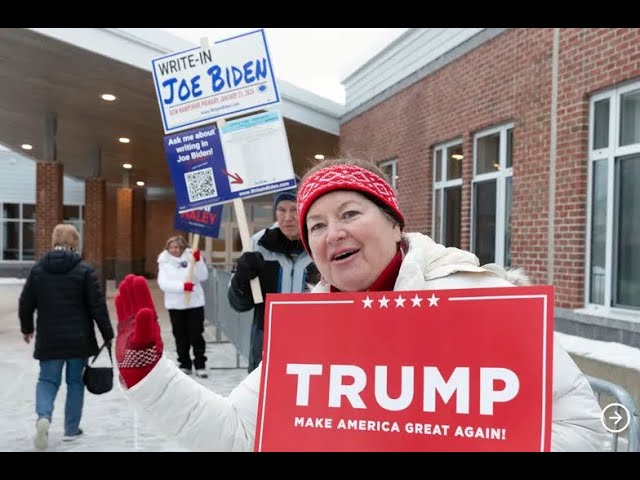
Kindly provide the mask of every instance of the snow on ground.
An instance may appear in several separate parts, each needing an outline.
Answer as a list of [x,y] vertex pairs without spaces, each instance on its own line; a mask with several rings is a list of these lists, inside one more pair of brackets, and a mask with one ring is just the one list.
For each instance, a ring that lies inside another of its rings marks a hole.
[[22,285],[25,283],[26,279],[15,278],[7,277],[0,277],[0,285]]
[[593,340],[581,337],[564,334],[559,332],[555,332],[556,336],[565,349],[569,352],[580,356],[597,360],[607,363],[624,367],[640,371],[640,349],[614,342],[608,342]]
[[[35,391],[39,370],[39,362],[33,358],[33,343],[25,344],[20,333],[17,311],[18,298],[23,285],[14,283],[0,285],[0,451],[36,451],[33,445],[35,430]],[[49,451],[79,452],[102,451],[179,451],[183,450],[176,442],[160,433],[153,424],[144,421],[137,416],[116,381],[112,391],[102,395],[94,395],[86,392],[81,427],[85,434],[73,442],[63,442],[64,403],[66,396],[65,374],[55,402],[51,428],[49,434]],[[213,328],[209,327],[206,332],[209,379],[192,378],[217,393],[226,395],[247,376],[246,360],[241,358],[239,365],[235,347],[229,343],[216,343]],[[165,345],[165,354],[172,360],[176,359],[175,346],[167,313],[163,309],[159,312],[162,335]],[[111,293],[108,299],[112,322],[115,327],[116,319]],[[158,292],[155,288],[156,306],[163,306]],[[108,359],[101,356],[95,365],[108,364]]]

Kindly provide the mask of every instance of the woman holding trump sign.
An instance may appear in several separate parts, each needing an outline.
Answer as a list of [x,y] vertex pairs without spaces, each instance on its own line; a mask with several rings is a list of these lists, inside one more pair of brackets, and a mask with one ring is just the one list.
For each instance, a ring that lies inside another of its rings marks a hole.
[[[303,244],[314,260],[323,280],[314,288],[314,292],[349,292],[403,290],[426,290],[513,286],[530,283],[520,270],[506,270],[496,265],[480,266],[476,255],[454,248],[445,248],[421,233],[403,233],[404,217],[398,206],[396,194],[375,165],[353,160],[327,160],[315,166],[303,177],[298,196],[298,216]],[[120,365],[126,359],[126,366],[120,369],[122,379],[128,389],[126,395],[159,425],[165,432],[191,448],[199,450],[251,450],[254,445],[261,365],[225,398],[180,375],[172,363],[163,358],[154,307],[144,278],[129,276],[122,284],[116,302],[120,322],[117,343],[117,358]],[[563,348],[556,342],[554,346],[553,410],[551,444],[552,451],[596,451],[605,448],[606,434],[600,422],[600,409],[587,380]]]

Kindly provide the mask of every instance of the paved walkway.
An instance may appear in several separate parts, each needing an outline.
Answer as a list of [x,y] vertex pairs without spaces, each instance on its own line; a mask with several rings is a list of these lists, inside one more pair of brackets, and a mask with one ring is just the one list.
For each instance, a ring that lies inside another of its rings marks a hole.
[[[20,332],[17,311],[18,299],[22,288],[22,284],[0,284],[0,386],[0,451],[36,451],[33,445],[35,430],[35,388],[39,371],[38,361],[33,358],[33,343],[25,345]],[[112,392],[98,396],[86,392],[82,424],[85,435],[73,442],[62,442],[64,405],[66,387],[63,380],[56,402],[49,437],[49,451],[179,451],[183,450],[172,440],[165,438],[153,425],[144,423],[134,412],[116,383]],[[228,394],[246,375],[246,360],[240,358],[242,368],[234,368],[237,364],[236,349],[229,343],[215,343],[215,330],[208,327],[206,332],[209,378],[195,380],[220,394]],[[172,359],[176,359],[175,346],[167,311],[163,308],[162,294],[153,280],[150,284],[158,312],[166,354]],[[115,290],[113,281],[107,283],[107,300],[112,322],[115,330],[117,322],[113,300]]]

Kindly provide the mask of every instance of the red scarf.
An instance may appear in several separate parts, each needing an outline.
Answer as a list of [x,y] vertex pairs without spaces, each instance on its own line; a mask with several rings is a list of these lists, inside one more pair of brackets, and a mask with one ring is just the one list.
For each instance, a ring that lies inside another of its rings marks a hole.
[[[403,255],[402,249],[399,248],[396,254],[380,275],[366,291],[392,291],[395,285],[396,280],[398,276],[401,265],[402,265]],[[330,292],[342,292],[332,285],[330,287]]]

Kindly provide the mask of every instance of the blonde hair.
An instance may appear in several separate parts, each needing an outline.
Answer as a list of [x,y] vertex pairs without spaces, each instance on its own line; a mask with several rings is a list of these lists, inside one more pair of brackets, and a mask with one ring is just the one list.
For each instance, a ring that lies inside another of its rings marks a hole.
[[165,244],[165,249],[168,250],[171,243],[176,243],[176,244],[180,249],[182,254],[184,252],[187,247],[187,243],[183,237],[179,235],[171,237],[170,237]]
[[56,247],[73,251],[77,251],[80,243],[80,235],[76,228],[70,224],[59,224],[54,227],[52,234],[52,247],[56,249]]

